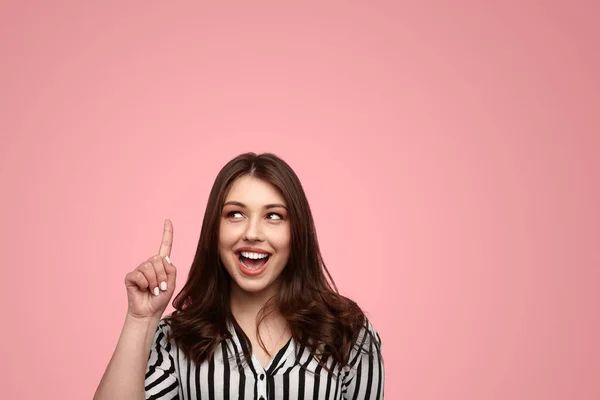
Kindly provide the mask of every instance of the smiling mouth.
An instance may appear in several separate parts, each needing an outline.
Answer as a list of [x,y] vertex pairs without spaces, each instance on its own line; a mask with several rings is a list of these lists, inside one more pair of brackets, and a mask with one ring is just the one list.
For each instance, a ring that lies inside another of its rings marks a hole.
[[255,271],[258,270],[266,264],[270,258],[270,255],[267,255],[267,257],[261,258],[250,258],[246,257],[241,254],[238,254],[238,259],[242,265],[246,268],[251,271]]

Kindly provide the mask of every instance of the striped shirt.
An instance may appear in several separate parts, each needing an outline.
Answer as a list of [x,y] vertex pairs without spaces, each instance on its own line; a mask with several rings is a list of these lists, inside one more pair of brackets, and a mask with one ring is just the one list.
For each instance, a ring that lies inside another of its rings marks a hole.
[[[233,337],[222,342],[215,350],[213,356],[199,365],[192,362],[178,349],[173,340],[166,341],[170,326],[163,318],[158,325],[150,352],[145,378],[145,399],[168,399],[189,400],[204,399],[209,400],[232,399],[249,400],[293,400],[300,399],[331,400],[335,399],[368,400],[383,400],[384,370],[383,359],[381,353],[381,339],[369,321],[367,325],[376,339],[374,344],[364,327],[351,353],[349,366],[341,367],[331,358],[326,363],[329,371],[323,368],[313,357],[309,357],[309,351],[302,346],[297,346],[293,338],[272,358],[265,369],[256,356],[252,355],[250,362],[245,362],[243,356],[246,345],[230,323],[229,328]],[[358,351],[360,346],[373,349],[371,357],[365,352]]]

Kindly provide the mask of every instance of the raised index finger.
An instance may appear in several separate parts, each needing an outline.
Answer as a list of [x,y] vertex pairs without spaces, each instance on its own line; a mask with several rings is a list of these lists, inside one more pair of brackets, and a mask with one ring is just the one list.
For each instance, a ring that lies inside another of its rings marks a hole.
[[162,239],[158,255],[159,254],[162,257],[169,256],[171,255],[171,251],[173,239],[173,227],[172,223],[169,219],[165,219]]

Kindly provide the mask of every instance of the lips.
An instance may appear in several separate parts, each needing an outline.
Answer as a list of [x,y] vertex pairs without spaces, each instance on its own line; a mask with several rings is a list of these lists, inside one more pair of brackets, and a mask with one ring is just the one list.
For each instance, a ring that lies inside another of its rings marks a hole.
[[[271,253],[265,250],[258,248],[247,247],[243,247],[238,249],[234,251],[237,265],[240,272],[247,276],[256,276],[261,274],[268,267],[271,257]],[[242,256],[241,252],[248,252],[268,255],[268,256],[263,264],[260,264],[260,261],[256,261],[253,259],[246,258]]]
[[271,253],[265,250],[259,248],[247,247],[243,247],[235,250],[236,255],[238,255],[238,257],[241,252],[250,252],[262,254],[266,254],[271,255]]
[[236,258],[236,262],[240,271],[245,275],[250,276],[255,276],[259,275],[264,271],[266,270],[270,262],[271,258],[272,257],[268,257],[266,262],[263,265],[256,269],[251,269],[244,265],[241,260],[241,254],[237,254],[239,255]]

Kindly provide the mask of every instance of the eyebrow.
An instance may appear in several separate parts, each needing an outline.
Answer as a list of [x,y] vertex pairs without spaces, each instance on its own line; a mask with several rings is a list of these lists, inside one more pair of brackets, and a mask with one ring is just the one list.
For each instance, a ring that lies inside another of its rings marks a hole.
[[[285,205],[277,203],[273,203],[275,204],[268,204],[263,207],[264,209],[279,208],[283,208],[287,210],[287,208]],[[248,207],[244,204],[240,202],[236,201],[229,201],[224,204],[224,206],[228,205],[232,205],[237,206],[242,208],[246,208]]]

